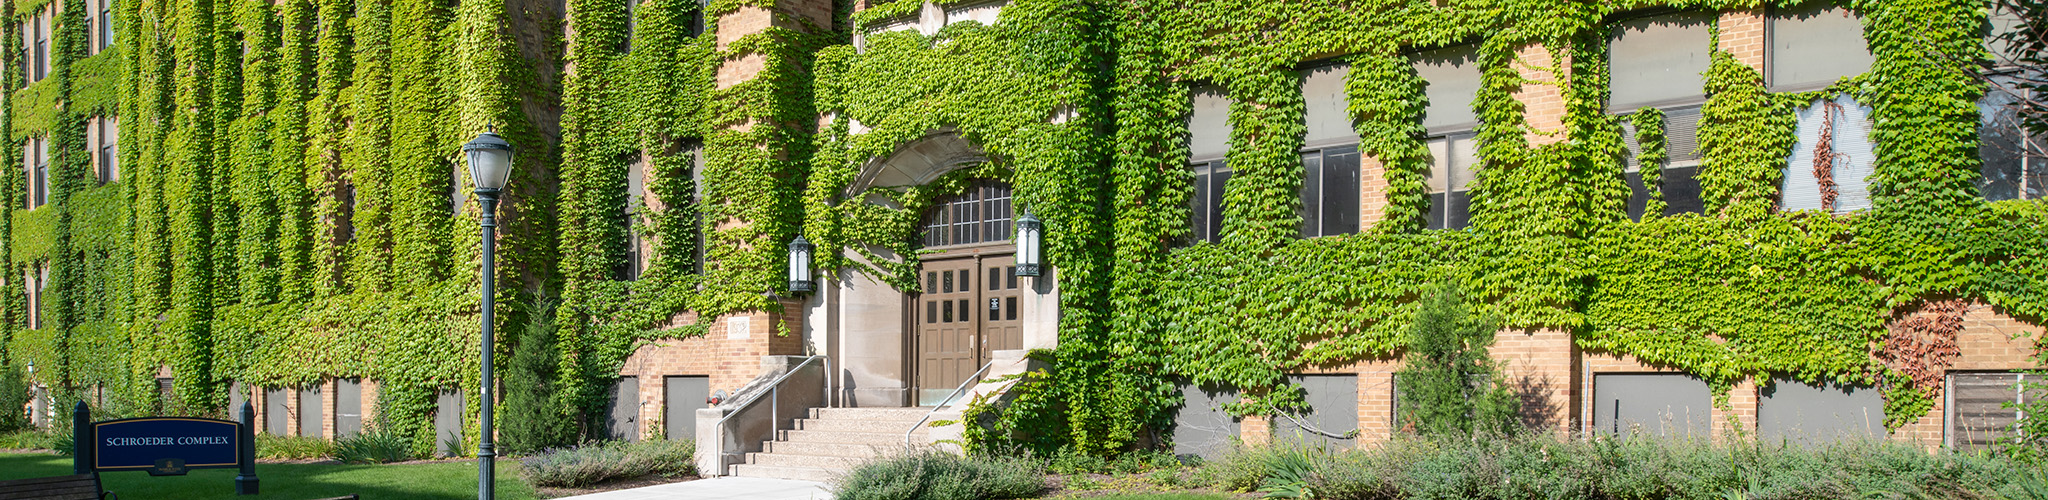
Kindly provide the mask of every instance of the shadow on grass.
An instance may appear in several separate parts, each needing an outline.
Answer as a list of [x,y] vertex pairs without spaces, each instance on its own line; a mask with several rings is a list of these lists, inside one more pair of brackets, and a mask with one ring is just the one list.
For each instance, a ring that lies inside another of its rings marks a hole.
[[[425,464],[381,465],[258,464],[257,469],[262,495],[234,496],[235,469],[196,470],[186,476],[152,477],[143,472],[115,472],[101,474],[105,488],[126,500],[243,499],[272,500],[306,500],[356,494],[364,500],[406,499],[433,500],[475,499],[477,495],[475,462],[447,462]],[[0,480],[67,475],[71,473],[71,458],[45,454],[0,454]],[[516,464],[501,461],[498,468],[497,497],[507,500],[530,500],[536,498],[532,490],[516,478]]]

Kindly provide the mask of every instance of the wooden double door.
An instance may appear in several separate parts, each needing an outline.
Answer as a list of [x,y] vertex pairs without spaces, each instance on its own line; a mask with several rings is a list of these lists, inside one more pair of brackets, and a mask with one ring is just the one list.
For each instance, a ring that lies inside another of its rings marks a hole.
[[1004,254],[926,261],[921,265],[922,291],[912,302],[913,333],[916,352],[915,391],[917,406],[934,406],[943,403],[946,397],[990,360],[992,350],[1022,349],[1020,302],[1020,283],[1012,255]]

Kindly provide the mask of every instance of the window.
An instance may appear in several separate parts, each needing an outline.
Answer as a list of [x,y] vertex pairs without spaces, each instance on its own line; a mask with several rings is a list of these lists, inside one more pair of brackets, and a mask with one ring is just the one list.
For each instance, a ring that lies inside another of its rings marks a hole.
[[1697,378],[1682,374],[1603,374],[1593,375],[1592,432],[1624,437],[1632,436],[1705,439],[1711,435],[1712,393],[1707,383]]
[[1305,152],[1302,158],[1305,175],[1301,193],[1302,199],[1303,237],[1314,237],[1356,233],[1360,230],[1360,162],[1356,145]]
[[1887,436],[1884,405],[1880,391],[1873,387],[1845,386],[1829,383],[1814,385],[1791,379],[1774,379],[1767,385],[1761,382],[1757,412],[1757,436],[1764,442],[1786,442],[1807,446],[1812,446],[1847,440],[1881,440]]
[[996,181],[977,181],[961,194],[943,199],[934,205],[925,220],[924,247],[935,247],[1010,241],[1012,212],[1010,186]]
[[1630,112],[1642,107],[1699,102],[1703,93],[1703,75],[1711,64],[1712,39],[1708,29],[1714,21],[1713,14],[1687,12],[1638,18],[1614,23],[1611,28],[1609,57],[1611,90],[1609,108],[1611,112]]
[[1224,193],[1230,173],[1226,160],[1231,130],[1228,120],[1230,101],[1221,88],[1196,88],[1192,93],[1192,108],[1189,120],[1189,149],[1195,184],[1191,201],[1193,240],[1213,242],[1220,240],[1223,223]]
[[33,209],[47,204],[49,187],[48,176],[48,142],[46,137],[35,137],[26,141],[24,147],[24,165],[28,182],[27,209]]
[[1988,200],[2039,199],[2048,193],[2048,138],[2028,134],[2022,124],[2021,96],[2028,95],[2029,91],[2016,85],[2011,75],[1992,76],[1989,91],[1976,103],[1980,112],[1979,144],[1982,177],[1979,181],[1980,193]]
[[1425,82],[1425,95],[1429,102],[1422,124],[1430,137],[1425,140],[1432,162],[1425,179],[1430,201],[1425,223],[1427,229],[1461,229],[1468,225],[1470,201],[1469,190],[1475,169],[1480,163],[1472,129],[1479,121],[1471,106],[1481,85],[1481,77],[1475,45],[1461,45],[1416,53],[1413,63],[1415,71]]
[[99,25],[98,50],[103,51],[110,47],[115,39],[115,33],[111,8],[115,0],[100,0],[98,15],[99,19]]
[[1426,177],[1430,203],[1425,228],[1430,229],[1463,229],[1469,225],[1470,205],[1470,189],[1476,168],[1480,162],[1474,135],[1469,132],[1453,134],[1429,138],[1426,143],[1432,159],[1431,168]]
[[1354,233],[1360,230],[1360,163],[1357,149],[1358,137],[1352,126],[1344,83],[1349,71],[1349,65],[1334,65],[1303,71],[1303,91],[1306,107],[1304,144],[1310,148],[1301,153],[1304,172],[1300,194],[1302,201],[1303,237],[1314,237]]
[[95,169],[95,177],[100,185],[119,181],[118,159],[118,119],[111,117],[98,117],[88,122],[88,144],[96,146],[90,155]]
[[2012,407],[2039,400],[2045,394],[2042,375],[2010,372],[1990,373],[1953,373],[1948,376],[1947,396],[1950,404],[1945,405],[1944,444],[1957,451],[1992,450],[2006,443],[2016,435],[2015,430],[2019,421],[2027,416],[2022,408]]
[[637,9],[642,0],[626,0],[626,5],[625,18],[626,26],[625,35],[622,39],[622,44],[621,51],[625,53],[630,53],[633,48],[633,43],[637,35]]
[[1810,0],[1794,8],[1772,10],[1766,20],[1767,51],[1766,56],[1768,83],[1774,91],[1797,91],[1824,88],[1843,78],[1868,72],[1874,60],[1863,38],[1861,17],[1848,10],[1834,6],[1831,0]]
[[1636,124],[1626,123],[1623,127],[1624,148],[1627,154],[1625,161],[1625,177],[1632,190],[1627,209],[1632,220],[1641,221],[1650,199],[1658,196],[1666,205],[1661,214],[1667,216],[1688,213],[1704,213],[1699,180],[1697,176],[1702,157],[1698,147],[1697,130],[1702,115],[1699,106],[1684,106],[1663,111],[1664,145],[1666,159],[1661,165],[1653,166],[1658,174],[1653,185],[1643,178],[1640,156],[1642,149],[1636,138]]
[[1991,60],[1996,67],[2014,67],[2021,63],[2016,59],[2021,55],[2019,49],[1999,37],[2018,32],[2025,26],[2025,20],[2020,14],[2009,9],[2006,2],[1991,1],[1990,30],[1987,34],[1987,40],[1991,55]]
[[705,32],[704,13],[708,8],[709,0],[699,0],[696,2],[697,8],[690,16],[689,25],[689,32],[691,36],[701,36]]
[[1870,108],[1863,106],[1847,95],[1828,100],[1816,100],[1797,113],[1798,127],[1797,141],[1787,164],[1781,193],[1784,210],[1822,209],[1837,214],[1870,207],[1867,178],[1873,172],[1876,158],[1870,139]]
[[34,22],[35,28],[36,44],[34,48],[34,63],[35,73],[32,81],[39,81],[47,77],[50,62],[48,53],[51,30],[51,12],[55,6],[55,2],[51,2],[36,17]]
[[27,272],[25,279],[27,285],[27,327],[32,330],[41,328],[41,298],[47,276],[47,270],[39,262],[35,267]]
[[1225,203],[1223,194],[1232,172],[1223,159],[1196,164],[1194,168],[1195,189],[1192,197],[1193,229],[1193,241],[1215,242],[1220,241]]
[[693,273],[702,274],[706,251],[705,230],[702,217],[704,202],[704,176],[705,162],[701,142],[691,141],[685,147],[686,154],[690,156],[691,162],[689,194],[692,203],[690,212],[696,218],[690,221],[689,237],[694,247],[692,251],[694,258],[691,265]]
[[638,209],[646,198],[645,173],[647,164],[645,156],[637,155],[627,166],[627,178],[628,194],[623,210],[624,231],[626,238],[625,253],[620,261],[620,268],[615,271],[617,279],[627,281],[637,280],[646,268],[648,253],[644,247],[645,242],[634,226],[638,216]]

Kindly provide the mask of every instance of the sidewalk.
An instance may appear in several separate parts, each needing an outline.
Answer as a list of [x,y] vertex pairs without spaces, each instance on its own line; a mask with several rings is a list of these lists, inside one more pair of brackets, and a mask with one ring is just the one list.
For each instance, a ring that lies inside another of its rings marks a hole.
[[569,497],[556,500],[715,500],[738,499],[783,500],[831,500],[833,496],[824,483],[790,480],[743,477],[720,477]]

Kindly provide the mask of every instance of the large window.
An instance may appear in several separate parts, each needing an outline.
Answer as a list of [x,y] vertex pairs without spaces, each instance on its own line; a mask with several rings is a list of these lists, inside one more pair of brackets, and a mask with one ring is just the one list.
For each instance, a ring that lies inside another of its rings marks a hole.
[[1666,155],[1662,163],[1647,165],[1642,160],[1643,148],[1636,133],[1643,124],[1628,119],[1622,128],[1625,151],[1624,174],[1632,192],[1626,207],[1632,220],[1641,220],[1652,199],[1660,199],[1665,206],[1659,216],[1703,212],[1697,175],[1701,159],[1697,138],[1701,104],[1705,101],[1703,75],[1711,64],[1712,37],[1709,29],[1715,19],[1711,13],[1685,12],[1628,19],[1614,23],[1609,30],[1610,43],[1611,93],[1608,108],[1610,113],[1632,113],[1647,107],[1662,111],[1663,149]]
[[1980,193],[1988,200],[2039,199],[2048,193],[2048,138],[2028,134],[2022,123],[2022,98],[2030,92],[2016,85],[2011,76],[2002,75],[1991,78],[1990,89],[1977,103],[1980,112],[1979,145],[1982,177],[1979,182]]
[[98,50],[103,51],[111,47],[116,37],[113,24],[112,7],[115,0],[100,0],[99,9],[97,13],[99,19],[98,26],[100,35],[97,40]]
[[1772,10],[1766,21],[1768,83],[1774,91],[1798,91],[1824,88],[1844,77],[1859,75],[1868,71],[1874,61],[1863,36],[1861,17],[1847,9],[1835,6],[1831,0],[1809,0],[1793,8]]
[[1425,82],[1425,95],[1428,101],[1422,125],[1430,136],[1425,140],[1432,164],[1426,174],[1426,184],[1430,200],[1425,227],[1429,229],[1460,229],[1466,227],[1469,221],[1470,201],[1469,190],[1480,162],[1473,129],[1479,121],[1471,106],[1482,83],[1475,45],[1461,45],[1421,52],[1414,56],[1414,69]]
[[981,181],[973,184],[964,193],[942,199],[935,204],[925,220],[924,247],[938,247],[1009,241],[1011,237],[1012,209],[1010,187],[1006,184],[993,181]]
[[1347,107],[1348,99],[1344,83],[1349,70],[1349,65],[1335,65],[1309,69],[1303,73],[1303,93],[1306,106],[1304,143],[1308,148],[1302,152],[1303,177],[1300,194],[1301,200],[1302,233],[1305,238],[1355,233],[1360,230],[1360,163],[1357,148],[1358,139]]
[[52,14],[55,7],[55,2],[50,2],[35,16],[33,21],[35,41],[33,58],[34,62],[34,70],[32,81],[39,81],[47,77],[50,66],[49,54],[52,25]]
[[1815,100],[1798,112],[1797,141],[1785,168],[1781,192],[1784,211],[1818,209],[1837,213],[1844,213],[1870,207],[1867,179],[1874,170],[1876,157],[1870,140],[1871,110],[1847,95],[1831,99]]
[[1701,114],[1699,106],[1685,106],[1664,111],[1662,122],[1666,157],[1662,164],[1649,166],[1657,175],[1653,183],[1645,178],[1641,156],[1642,149],[1636,134],[1638,127],[1635,123],[1626,123],[1623,127],[1624,146],[1626,150],[1625,177],[1631,188],[1631,195],[1627,207],[1631,220],[1641,220],[1650,199],[1655,195],[1665,203],[1661,215],[1667,216],[1688,213],[1703,213],[1704,209],[1697,173],[1703,159],[1698,147],[1697,132]]
[[1188,145],[1195,184],[1191,201],[1193,241],[1220,241],[1223,224],[1224,193],[1230,173],[1225,158],[1231,131],[1228,119],[1230,102],[1221,89],[1203,88],[1193,91]]

